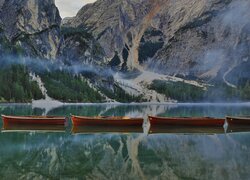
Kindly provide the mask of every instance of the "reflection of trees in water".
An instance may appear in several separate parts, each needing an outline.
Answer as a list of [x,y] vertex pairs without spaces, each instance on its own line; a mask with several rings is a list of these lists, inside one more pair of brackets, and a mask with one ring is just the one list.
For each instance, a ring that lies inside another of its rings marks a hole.
[[[66,105],[53,109],[48,112],[48,115],[62,115],[69,116],[70,114],[74,114],[88,116],[95,116],[99,115],[108,116],[129,116],[133,117],[150,115],[171,116],[200,116],[223,117],[226,115],[249,115],[250,106],[242,104],[243,105],[231,104],[232,105],[222,104],[217,105],[215,104],[139,104],[141,105],[135,104],[93,104],[91,105]],[[40,115],[44,113],[44,109],[34,108],[28,104],[26,105],[0,105],[0,112],[3,114],[7,114],[28,115]]]
[[157,115],[166,116],[181,116],[185,117],[190,116],[195,116],[224,117],[227,115],[234,115],[238,116],[243,115],[241,116],[248,115],[249,113],[250,107],[249,105],[239,104],[212,104],[214,103],[208,104],[204,104],[200,103],[202,104],[178,104],[177,106],[159,114]]
[[[167,174],[172,171],[174,176],[183,179],[195,178],[196,179],[245,179],[250,176],[248,169],[250,167],[248,163],[250,159],[249,151],[250,145],[249,140],[248,143],[246,139],[250,134],[234,135],[226,135],[156,135],[150,135],[147,143],[142,145],[142,149],[144,149],[144,153],[147,152],[155,155],[156,157],[146,159],[152,163],[145,163],[144,171],[149,169],[154,170],[154,167],[159,167],[155,171],[162,175]],[[139,159],[143,162],[145,159],[139,156]],[[168,164],[167,168],[163,167]]]
[[136,177],[140,178],[144,178],[143,173],[140,168],[140,164],[137,158],[139,145],[144,136],[140,135],[111,135],[99,136],[94,135],[78,136],[56,135],[23,133],[21,134],[7,133],[0,138],[2,144],[8,149],[1,149],[2,158],[0,160],[1,169],[0,172],[3,178],[17,178],[21,174],[23,179],[30,178],[46,178],[67,177],[109,179],[110,177],[114,179],[118,177],[123,178],[128,177],[130,180]]
[[154,115],[165,112],[172,108],[176,108],[176,105],[128,105],[122,104],[124,105],[114,104],[103,105],[99,104],[101,105],[85,105],[79,106],[81,105],[62,106],[62,107],[51,110],[48,114],[55,114],[66,115],[67,113],[76,114],[87,116],[98,116],[96,115],[105,116],[126,116],[135,117],[149,115]]
[[[156,177],[167,179],[189,179],[248,179],[250,175],[249,171],[250,149],[249,133],[220,135],[215,136],[201,135],[150,135],[146,136],[140,135],[78,135],[74,136],[66,133],[59,134],[49,133],[44,134],[24,133],[0,133],[0,140],[1,145],[0,152],[0,174],[3,179],[30,178],[46,178],[51,179],[60,177],[65,178],[75,177],[82,178],[105,179],[157,179]],[[69,113],[89,116],[102,115],[152,114],[167,113],[166,115],[207,115],[212,113],[221,115],[226,114],[245,114],[249,111],[249,107],[219,106],[195,106],[142,105],[140,106],[135,105],[131,106],[119,105],[115,106],[103,105],[95,105],[91,106],[64,106],[53,110],[48,114],[65,115],[69,115]],[[1,113],[6,114],[42,114],[42,110],[38,109],[32,109],[30,105],[21,105],[19,106],[0,106]]]
[[249,134],[245,133],[241,134],[213,135],[152,135],[144,136],[143,134],[113,135],[71,135],[63,133],[55,134],[13,133],[2,133],[0,136],[1,147],[5,147],[0,149],[1,156],[0,161],[0,173],[2,178],[13,178],[15,179],[21,175],[22,178],[68,178],[72,177],[81,178],[108,179],[154,179],[158,178],[177,179],[246,179],[250,175],[249,170],[250,150]]
[[11,115],[30,115],[34,114],[36,115],[40,115],[45,111],[43,110],[38,108],[32,109],[32,106],[29,104],[4,104],[0,105],[0,114]]
[[115,104],[107,104],[105,105],[90,105],[78,106],[74,105],[70,106],[64,106],[51,110],[48,114],[52,115],[55,114],[65,115],[69,115],[69,113],[82,115],[87,116],[94,116],[98,115],[107,116],[129,116],[134,117],[150,115],[169,116],[200,116],[221,117],[225,117],[225,115],[237,115],[235,116],[244,115],[249,115],[250,106],[244,105],[245,104],[240,105],[234,104],[236,105],[218,104],[220,105],[212,104],[153,104],[129,105],[121,104],[123,105]]

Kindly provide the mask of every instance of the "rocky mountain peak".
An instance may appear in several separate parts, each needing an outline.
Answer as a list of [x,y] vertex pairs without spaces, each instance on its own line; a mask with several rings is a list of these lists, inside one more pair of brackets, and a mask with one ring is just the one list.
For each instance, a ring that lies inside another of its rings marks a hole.
[[[105,55],[102,62],[120,69],[142,69],[149,68],[166,74],[207,79],[218,77],[222,77],[226,72],[235,67],[240,65],[243,61],[239,60],[236,64],[236,59],[241,59],[242,54],[237,53],[243,48],[245,53],[249,46],[245,46],[248,29],[248,24],[247,20],[250,16],[244,7],[250,7],[249,1],[243,0],[238,1],[234,0],[213,0],[209,1],[205,0],[180,0],[176,1],[168,0],[146,0],[142,1],[130,0],[99,0],[94,3],[85,6],[80,10],[76,16],[67,22],[67,27],[78,28],[85,28],[91,33],[101,46]],[[210,55],[215,51],[219,52],[215,56]],[[213,56],[217,63],[213,63]],[[242,19],[237,18],[240,15]]]
[[2,23],[2,27],[6,41],[10,43],[10,45],[14,46],[18,46],[22,47],[24,54],[42,58],[52,59],[56,58],[57,54],[58,45],[60,42],[60,27],[61,19],[57,8],[55,4],[54,0],[46,0],[42,1],[38,0],[25,0],[21,1],[15,0],[7,0],[9,1],[2,0],[0,3],[0,18]]

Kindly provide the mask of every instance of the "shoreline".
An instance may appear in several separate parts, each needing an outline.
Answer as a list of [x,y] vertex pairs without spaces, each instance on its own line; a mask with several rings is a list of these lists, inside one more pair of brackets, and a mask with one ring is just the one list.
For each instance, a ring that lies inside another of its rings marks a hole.
[[[219,106],[232,105],[230,106],[237,105],[246,105],[250,106],[250,102],[145,102],[139,103],[135,102],[131,103],[110,102],[98,103],[76,103],[60,102],[61,104],[59,105],[64,106],[78,106],[82,105],[83,106],[102,105],[132,105],[154,105],[172,105],[191,106],[206,106],[210,105],[212,106],[214,105]],[[5,103],[0,103],[0,106],[8,106],[28,105],[32,105],[35,103],[23,103],[3,102]],[[51,102],[48,102],[48,106],[50,103]]]

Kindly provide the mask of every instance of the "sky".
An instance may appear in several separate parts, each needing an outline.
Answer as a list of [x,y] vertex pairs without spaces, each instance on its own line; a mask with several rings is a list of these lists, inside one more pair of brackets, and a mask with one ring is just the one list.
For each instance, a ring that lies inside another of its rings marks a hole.
[[75,16],[78,11],[86,4],[95,2],[97,0],[55,0],[56,5],[58,8],[60,12],[60,14],[62,18]]

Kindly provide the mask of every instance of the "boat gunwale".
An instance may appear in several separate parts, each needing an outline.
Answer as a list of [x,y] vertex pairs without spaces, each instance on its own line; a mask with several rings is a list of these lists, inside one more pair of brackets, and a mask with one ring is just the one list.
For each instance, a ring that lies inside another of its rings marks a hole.
[[153,118],[153,119],[162,120],[186,120],[199,121],[203,119],[206,120],[223,120],[223,121],[226,119],[222,118],[206,117],[166,117],[150,116],[149,114],[148,118],[149,120]]
[[55,120],[66,120],[67,118],[68,117],[60,116],[31,116],[33,115],[29,116],[13,116],[3,115],[2,113],[1,117],[4,118],[11,119],[26,120],[35,120],[33,119],[38,120],[40,119],[45,120],[51,119],[52,121],[52,119]]
[[143,121],[144,119],[142,117],[136,118],[124,116],[92,116],[94,117],[88,116],[83,116],[71,115],[71,119],[72,117],[75,118],[76,118],[88,121],[89,119],[89,121],[96,120],[104,120],[119,121],[126,121],[133,120],[133,121],[137,120],[141,120]]
[[245,116],[226,116],[226,118],[225,116],[226,120],[238,120],[236,119],[241,120],[249,120],[250,122],[250,115],[249,117]]

